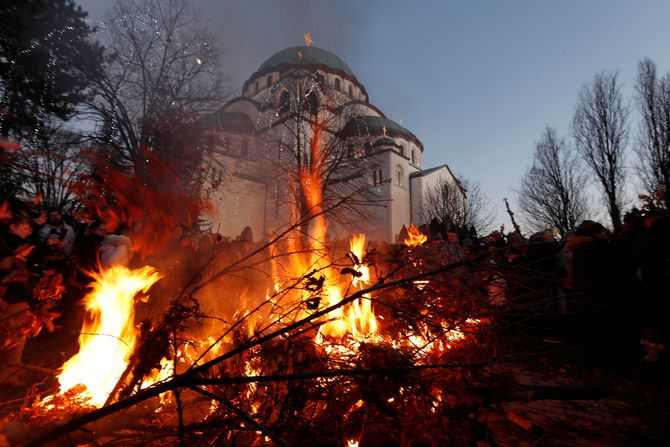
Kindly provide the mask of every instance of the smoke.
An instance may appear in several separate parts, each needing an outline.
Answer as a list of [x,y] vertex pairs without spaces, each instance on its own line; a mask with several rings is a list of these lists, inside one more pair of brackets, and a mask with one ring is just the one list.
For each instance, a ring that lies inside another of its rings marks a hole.
[[[211,30],[215,38],[213,44],[220,51],[223,70],[230,80],[230,88],[236,95],[240,93],[243,82],[251,76],[266,59],[276,52],[288,47],[304,44],[303,33],[310,32],[315,45],[339,55],[348,63],[358,58],[357,48],[362,45],[356,38],[361,28],[365,26],[366,17],[371,11],[359,2],[348,0],[335,2],[326,0],[281,0],[269,2],[261,0],[231,1],[226,0],[192,0],[192,5],[199,12],[200,22]],[[105,20],[114,2],[107,0],[78,0],[78,4],[89,13],[88,19],[95,25]]]
[[262,62],[281,49],[304,44],[302,34],[310,32],[315,45],[340,55],[346,55],[354,46],[354,39],[358,20],[355,15],[356,3],[304,0],[285,0],[270,2],[258,0],[240,2],[211,0],[194,0],[194,6],[201,12],[200,17],[208,21],[209,28],[215,32],[217,40],[215,44],[223,53],[222,61],[226,73],[230,78],[232,88],[239,93],[243,82],[256,71]]

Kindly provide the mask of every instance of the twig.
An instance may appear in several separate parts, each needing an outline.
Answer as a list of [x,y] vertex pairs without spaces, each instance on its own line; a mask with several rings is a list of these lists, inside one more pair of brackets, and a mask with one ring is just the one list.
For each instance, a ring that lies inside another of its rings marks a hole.
[[478,368],[486,366],[493,363],[493,360],[485,362],[467,363],[443,363],[420,365],[413,365],[383,368],[363,369],[340,369],[310,372],[297,374],[282,374],[266,376],[245,376],[225,378],[197,378],[193,380],[199,385],[223,385],[242,384],[287,381],[308,380],[322,378],[345,377],[379,375],[397,375],[415,371],[431,369],[466,368]]
[[180,390],[175,388],[174,393],[178,416],[178,430],[180,443],[180,447],[186,447],[185,439],[184,424],[183,412],[182,403],[180,395]]
[[288,446],[285,442],[265,426],[261,424],[235,405],[229,400],[222,396],[219,396],[212,393],[197,386],[189,386],[189,388],[203,395],[224,405],[244,419],[248,423],[272,439],[281,446]]
[[514,214],[511,209],[508,202],[507,198],[502,199],[504,200],[506,206],[506,210],[510,217],[512,223],[515,229],[515,232],[521,235],[521,230],[514,217]]

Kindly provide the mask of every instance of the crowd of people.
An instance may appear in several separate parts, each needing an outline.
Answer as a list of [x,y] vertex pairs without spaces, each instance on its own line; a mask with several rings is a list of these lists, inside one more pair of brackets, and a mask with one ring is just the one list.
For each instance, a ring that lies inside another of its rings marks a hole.
[[40,328],[35,328],[30,320],[34,315],[30,310],[47,303],[40,302],[44,277],[57,278],[57,284],[50,284],[60,291],[50,298],[59,298],[58,306],[48,302],[50,308],[66,307],[82,297],[87,278],[87,273],[115,263],[128,263],[131,244],[129,237],[114,233],[115,229],[101,221],[84,222],[63,214],[57,209],[34,209],[20,200],[13,200],[0,205],[0,322],[3,338],[0,348],[0,384],[20,383],[20,375],[16,374],[21,365],[21,358],[28,334],[36,335]]
[[[114,265],[132,268],[150,265],[158,269],[165,279],[155,288],[166,295],[178,290],[210,260],[214,252],[225,246],[228,255],[247,250],[251,243],[251,231],[248,227],[234,240],[207,233],[198,234],[186,225],[180,224],[165,230],[169,233],[161,241],[161,246],[148,251],[142,249],[141,225],[119,225],[117,219],[100,220],[83,213],[66,214],[57,209],[41,208],[16,199],[0,202],[0,386],[22,386],[22,356],[27,339],[38,334],[43,326],[51,326],[52,317],[62,333],[66,331],[77,333],[84,317],[81,302],[87,291],[87,285],[92,281],[91,274]],[[45,292],[44,288],[50,288],[52,292]]]
[[[628,213],[623,226],[612,233],[598,222],[586,221],[559,239],[555,231],[547,230],[526,238],[518,232],[506,234],[495,232],[479,238],[469,234],[460,240],[456,232],[449,232],[445,240],[434,234],[427,243],[437,247],[443,265],[463,260],[472,261],[462,284],[479,290],[491,305],[499,309],[499,319],[516,328],[554,330],[572,334],[595,352],[618,356],[642,357],[646,360],[655,361],[666,355],[670,308],[668,289],[670,282],[670,214],[661,210]],[[212,247],[226,248],[227,260],[239,258],[251,250],[253,236],[248,228],[234,241],[219,237],[193,239],[184,225],[175,225],[163,253],[173,254],[169,258],[160,253],[153,259],[134,257],[134,228],[122,228],[112,222],[78,219],[57,209],[34,209],[20,200],[0,204],[0,373],[0,384],[9,385],[20,380],[21,359],[28,334],[26,319],[33,309],[40,306],[38,286],[42,287],[47,277],[52,285],[56,277],[62,296],[57,305],[61,317],[60,324],[66,324],[77,304],[85,294],[90,273],[114,265],[134,266],[138,262],[154,265],[169,278],[162,287],[174,287],[208,258],[204,253],[212,251]],[[40,328],[31,327],[34,335]]]
[[460,240],[456,232],[449,232],[446,240],[434,236],[432,242],[441,246],[444,264],[466,259],[474,262],[470,266],[470,282],[465,287],[479,288],[493,306],[499,306],[500,319],[511,328],[551,335],[560,334],[587,348],[588,354],[607,362],[619,363],[633,360],[656,361],[667,356],[666,350],[670,325],[670,213],[664,210],[641,211],[634,210],[625,216],[624,224],[612,233],[598,222],[586,220],[559,239],[556,230],[541,231],[526,238],[518,232],[506,234],[496,231],[484,237],[474,237],[470,234]]

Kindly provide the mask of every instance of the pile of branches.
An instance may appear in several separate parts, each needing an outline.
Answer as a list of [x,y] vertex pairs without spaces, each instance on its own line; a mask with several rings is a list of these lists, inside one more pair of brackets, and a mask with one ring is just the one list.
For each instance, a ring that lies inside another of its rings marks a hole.
[[[364,261],[349,254],[333,261],[327,268],[337,268],[343,276],[355,276],[356,263],[365,263],[374,271],[370,285],[360,291],[351,287],[341,301],[327,307],[315,305],[323,298],[323,270],[315,268],[285,287],[308,290],[308,297],[250,333],[245,322],[276,302],[276,295],[288,292],[282,289],[233,321],[217,320],[215,331],[207,342],[194,340],[191,335],[208,316],[199,309],[197,297],[204,284],[251,265],[256,270],[255,256],[268,252],[268,246],[260,247],[204,279],[203,271],[178,294],[160,322],[143,322],[142,335],[126,372],[103,408],[93,409],[73,399],[75,392],[57,396],[50,406],[33,405],[12,416],[13,440],[24,446],[59,445],[131,446],[136,445],[239,445],[344,446],[468,444],[483,434],[482,425],[473,414],[483,399],[479,391],[482,368],[494,360],[493,310],[480,279],[487,265],[476,258],[447,262],[437,245],[410,247],[390,245],[370,248]],[[320,344],[313,341],[320,326],[329,320],[330,313],[359,299],[371,299],[379,322],[381,339],[354,343],[326,338]],[[165,379],[142,389],[142,378],[157,368],[162,357],[170,359],[171,370]]]

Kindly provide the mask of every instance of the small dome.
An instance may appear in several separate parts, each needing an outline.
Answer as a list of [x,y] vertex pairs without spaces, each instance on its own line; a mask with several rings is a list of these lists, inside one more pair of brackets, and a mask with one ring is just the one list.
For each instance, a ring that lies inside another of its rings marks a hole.
[[386,137],[387,138],[382,138],[378,140],[374,143],[374,146],[387,146],[391,145],[393,146],[397,146],[397,144],[393,139]]
[[307,66],[323,66],[338,71],[342,72],[351,77],[355,77],[349,66],[333,53],[314,46],[297,46],[282,50],[276,53],[269,58],[259,67],[258,72],[265,71],[282,65]]
[[394,121],[384,117],[378,116],[358,116],[349,120],[342,131],[343,134],[349,135],[362,136],[370,134],[376,134],[383,133],[385,128],[389,134],[407,135],[416,138],[409,130]]

